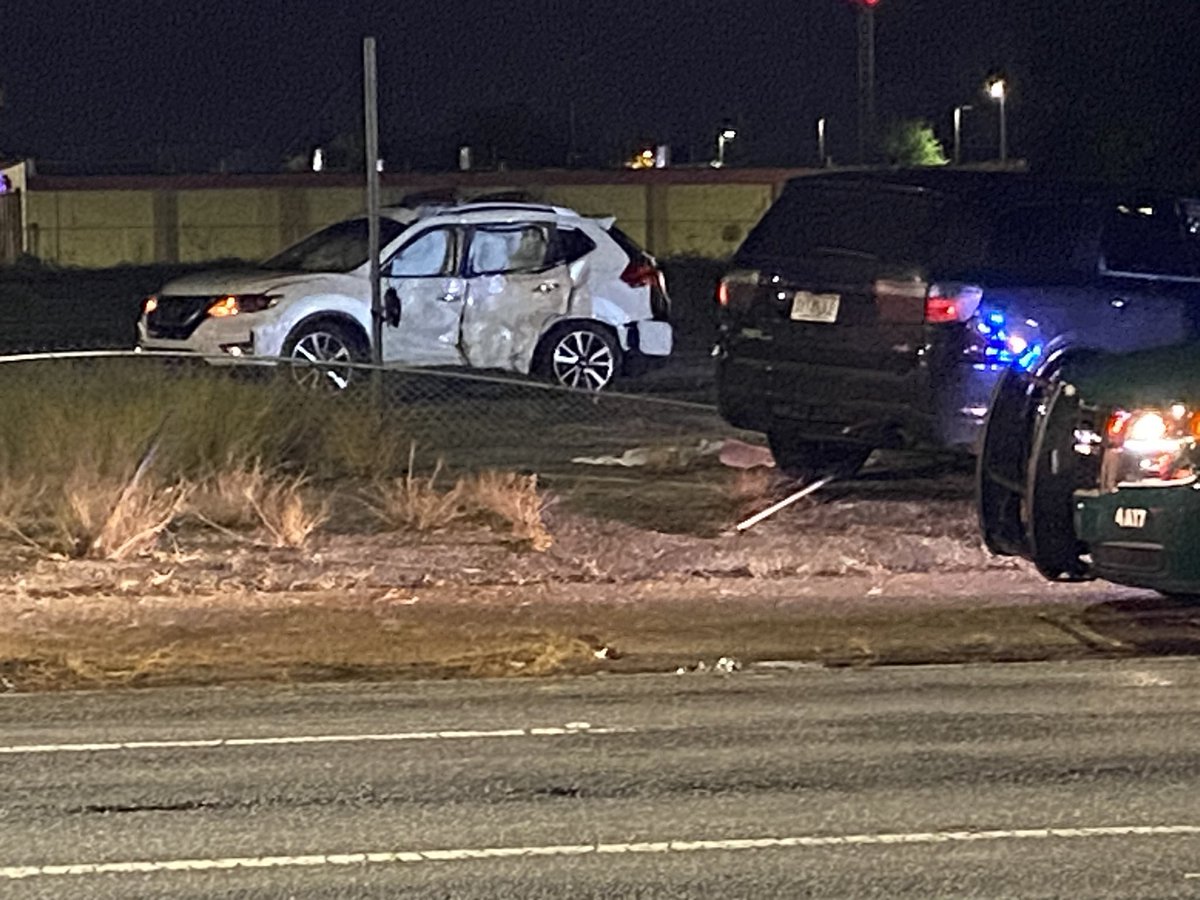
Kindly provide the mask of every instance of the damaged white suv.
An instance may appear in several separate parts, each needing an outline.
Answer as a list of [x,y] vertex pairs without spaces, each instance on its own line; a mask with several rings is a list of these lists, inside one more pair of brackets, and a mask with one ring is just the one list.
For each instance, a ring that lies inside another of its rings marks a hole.
[[[434,209],[387,209],[381,217],[381,267],[384,314],[382,354],[385,363],[413,366],[463,366],[537,374],[574,388],[601,391],[622,374],[633,373],[671,354],[673,338],[665,280],[655,261],[608,220],[588,218],[566,208],[523,203],[471,203]],[[366,218],[354,218],[323,229],[251,270],[193,274],[173,280],[145,302],[137,329],[140,349],[192,352],[218,364],[248,357],[280,358],[305,364],[293,369],[303,383],[343,388],[362,375],[348,364],[370,360],[371,302]]]

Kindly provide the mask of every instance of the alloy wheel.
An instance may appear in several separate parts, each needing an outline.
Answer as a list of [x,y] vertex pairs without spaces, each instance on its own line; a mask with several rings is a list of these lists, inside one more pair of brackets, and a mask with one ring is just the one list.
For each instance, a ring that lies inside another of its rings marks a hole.
[[554,345],[552,360],[552,369],[555,380],[565,386],[592,391],[602,390],[612,381],[615,371],[616,360],[612,347],[602,336],[593,331],[580,329],[563,334]]
[[300,386],[311,389],[326,388],[336,390],[344,390],[349,386],[353,372],[353,352],[341,336],[325,331],[318,330],[307,333],[296,342],[291,353],[292,359],[305,364],[292,366],[293,377]]

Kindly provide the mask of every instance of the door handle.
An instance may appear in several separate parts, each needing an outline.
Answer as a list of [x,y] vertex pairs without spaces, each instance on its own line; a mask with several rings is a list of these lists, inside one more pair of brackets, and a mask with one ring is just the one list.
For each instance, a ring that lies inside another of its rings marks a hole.
[[543,282],[537,286],[535,290],[540,293],[551,293],[559,288],[559,284],[556,282]]
[[441,300],[445,302],[454,302],[462,298],[460,295],[452,293],[447,293],[442,296]]
[[1129,305],[1129,301],[1125,298],[1121,297],[1115,297],[1110,300],[1110,306],[1119,310],[1123,309]]
[[400,323],[402,315],[402,305],[398,294],[394,288],[389,288],[386,292],[383,299],[384,313],[384,317],[387,323],[393,327],[398,327]]

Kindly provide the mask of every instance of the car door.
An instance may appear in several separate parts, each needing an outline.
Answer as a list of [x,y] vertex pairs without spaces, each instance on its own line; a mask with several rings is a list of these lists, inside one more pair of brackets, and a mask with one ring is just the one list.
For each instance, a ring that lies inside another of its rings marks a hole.
[[403,245],[383,266],[382,285],[385,317],[382,347],[385,362],[418,366],[459,365],[464,361],[460,346],[462,316],[467,294],[465,280],[459,274],[461,233],[456,227],[432,227],[417,234]]
[[467,297],[463,311],[461,346],[466,361],[470,366],[528,372],[539,340],[551,323],[566,313],[571,292],[571,278],[566,264],[555,251],[553,222],[519,222],[479,224],[470,230],[466,255]]

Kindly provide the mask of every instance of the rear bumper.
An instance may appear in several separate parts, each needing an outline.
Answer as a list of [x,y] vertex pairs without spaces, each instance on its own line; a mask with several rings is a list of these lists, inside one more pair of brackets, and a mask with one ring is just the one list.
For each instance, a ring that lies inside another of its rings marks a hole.
[[878,447],[922,448],[977,452],[991,396],[1002,370],[959,363],[946,367],[918,366],[906,373],[888,373],[744,358],[721,354],[717,366],[718,403],[722,416],[734,426],[762,432],[783,428],[813,440],[850,441]]
[[673,329],[669,322],[650,320],[645,320],[631,323],[626,327],[622,366],[623,375],[636,376],[665,365],[668,361],[673,349]]

